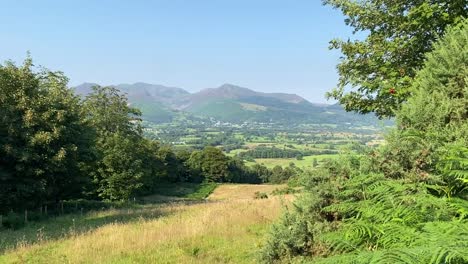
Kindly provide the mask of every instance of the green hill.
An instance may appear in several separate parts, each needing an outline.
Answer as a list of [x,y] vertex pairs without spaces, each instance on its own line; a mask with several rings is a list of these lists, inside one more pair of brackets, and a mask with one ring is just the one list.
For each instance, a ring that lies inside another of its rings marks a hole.
[[[377,119],[372,116],[364,116],[346,112],[341,106],[337,105],[314,104],[295,94],[279,93],[268,93],[258,92],[250,89],[229,84],[225,84],[217,88],[208,88],[195,93],[190,93],[180,88],[149,84],[141,83],[115,85],[119,90],[126,94],[130,103],[141,110],[145,120],[155,122],[170,122],[183,111],[188,118],[192,115],[216,119],[225,122],[239,123],[248,122],[298,123],[300,122],[313,123],[345,124],[362,125],[377,124]],[[74,88],[79,95],[87,95],[95,84],[85,83]]]

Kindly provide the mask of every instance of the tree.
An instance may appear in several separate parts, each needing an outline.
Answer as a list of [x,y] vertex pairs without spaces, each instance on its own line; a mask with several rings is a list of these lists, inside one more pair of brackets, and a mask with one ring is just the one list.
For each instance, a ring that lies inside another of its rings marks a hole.
[[271,173],[271,172],[266,166],[255,163],[251,168],[251,169],[256,176],[256,177],[260,179],[262,183],[266,183],[270,181]]
[[340,63],[337,67],[340,77],[338,87],[326,95],[337,100],[344,106],[347,111],[355,111],[361,113],[375,112],[376,116],[383,117],[394,116],[395,112],[411,94],[410,88],[413,78],[424,62],[424,55],[432,49],[433,42],[446,31],[447,26],[459,23],[461,19],[468,16],[468,8],[465,0],[367,0],[363,1],[345,0],[323,0],[324,3],[342,11],[346,18],[345,23],[354,28],[354,33],[361,32],[367,35],[364,40],[332,40],[330,48],[335,49],[340,49],[343,54]]
[[314,168],[318,166],[318,163],[317,158],[313,158],[313,159],[312,165]]
[[[468,19],[465,19],[463,23],[448,30],[447,34],[434,45],[434,50],[426,56],[426,61],[422,70],[419,71],[413,83],[412,90],[413,95],[398,113],[397,119],[399,127],[404,130],[411,129],[422,131],[426,133],[439,131],[439,135],[445,137],[451,137],[443,141],[448,142],[461,139],[468,140],[468,131],[462,128],[467,126],[468,111]],[[457,132],[462,133],[453,135],[452,132]]]
[[188,161],[192,170],[198,171],[203,178],[208,181],[215,182],[230,182],[229,162],[229,158],[219,149],[215,147],[209,146],[200,151],[196,151],[192,153]]
[[138,190],[143,186],[143,179],[147,171],[143,166],[144,154],[142,146],[138,143],[142,141],[135,141],[134,138],[128,136],[121,133],[107,134],[106,139],[102,139],[99,145],[100,154],[101,158],[98,163],[97,168],[96,182],[99,186],[97,190],[100,197],[110,200],[127,200]]
[[417,74],[411,89],[412,95],[397,113],[397,122],[398,128],[388,139],[388,146],[389,152],[384,159],[396,161],[398,168],[403,168],[408,171],[415,171],[423,176],[434,170],[434,166],[439,159],[444,159],[444,149],[452,145],[468,146],[468,50],[467,46],[468,40],[468,18],[462,23],[449,29],[444,37],[435,43],[433,51],[427,54],[424,66]]
[[284,179],[283,174],[283,169],[281,166],[277,165],[271,170],[271,174],[269,178],[269,182],[274,183],[282,183]]
[[142,186],[147,174],[153,172],[150,168],[143,166],[145,160],[148,154],[146,150],[140,124],[140,118],[141,112],[137,109],[130,107],[125,96],[116,88],[95,86],[92,93],[86,97],[85,104],[87,111],[87,119],[96,131],[97,135],[95,143],[97,151],[96,171],[93,174],[94,178],[94,182],[97,186],[97,192],[100,197],[111,200],[124,200],[129,198],[139,190]]
[[92,146],[92,130],[84,120],[83,115],[83,109],[78,98],[66,87],[68,79],[61,73],[44,70],[40,72],[34,72],[31,58],[27,58],[20,68],[8,61],[5,66],[0,66],[0,191],[0,209],[36,206],[47,200],[58,200],[81,196],[82,190],[87,181],[86,164],[93,159]]
[[182,162],[179,161],[176,155],[173,151],[170,146],[165,145],[159,147],[156,153],[158,160],[162,162],[163,168],[160,169],[159,172],[164,180],[171,182],[182,181],[185,176],[187,175],[183,175],[184,170]]
[[140,121],[141,111],[136,108],[130,107],[127,98],[117,88],[109,86],[107,87],[95,86],[91,88],[94,90],[85,99],[85,106],[87,110],[88,119],[92,126],[96,129],[98,134],[101,135],[112,133],[117,133],[132,134],[141,136],[141,128]]

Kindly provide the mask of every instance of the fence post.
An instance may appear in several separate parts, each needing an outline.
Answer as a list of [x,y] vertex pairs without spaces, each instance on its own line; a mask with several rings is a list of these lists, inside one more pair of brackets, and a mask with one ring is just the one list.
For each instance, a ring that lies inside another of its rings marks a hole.
[[28,213],[27,209],[25,209],[25,213],[24,218],[25,223],[29,222],[28,221]]
[[64,214],[64,210],[63,199],[61,202],[61,214],[63,215]]
[[2,217],[4,216],[0,215],[0,228],[1,228],[3,224],[3,220]]
[[48,215],[47,208],[47,204],[46,204],[44,209],[45,211],[45,215],[47,216]]
[[83,208],[81,206],[81,218],[83,215]]

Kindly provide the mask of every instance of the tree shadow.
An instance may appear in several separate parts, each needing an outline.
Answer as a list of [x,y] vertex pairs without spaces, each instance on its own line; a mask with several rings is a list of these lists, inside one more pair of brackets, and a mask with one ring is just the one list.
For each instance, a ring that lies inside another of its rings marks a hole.
[[66,238],[92,231],[100,227],[111,224],[122,224],[140,221],[147,221],[172,214],[176,211],[168,209],[171,205],[155,204],[150,205],[146,205],[135,208],[121,209],[110,209],[99,211],[93,211],[82,214],[71,214],[55,217],[51,217],[46,220],[28,223],[23,227],[17,230],[7,229],[0,229],[0,255],[9,250],[15,249],[20,246],[37,244],[43,242]]

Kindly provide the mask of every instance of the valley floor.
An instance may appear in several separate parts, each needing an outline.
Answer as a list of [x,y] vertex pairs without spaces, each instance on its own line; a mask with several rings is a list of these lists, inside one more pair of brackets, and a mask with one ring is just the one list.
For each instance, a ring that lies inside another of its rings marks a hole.
[[[168,203],[160,205],[148,205],[138,209],[113,210],[91,213],[82,217],[89,220],[102,218],[110,221],[80,233],[74,218],[67,217],[50,221],[73,221],[73,225],[69,225],[60,237],[49,237],[44,230],[52,223],[37,223],[45,226],[36,230],[37,239],[33,242],[18,243],[15,249],[5,251],[0,258],[0,263],[257,263],[257,252],[262,245],[267,231],[272,222],[277,219],[283,210],[283,206],[294,198],[290,196],[275,196],[269,195],[269,199],[254,199],[256,191],[268,193],[281,186],[277,185],[250,185],[228,184],[221,185],[204,201],[190,203]],[[23,230],[0,232],[1,235],[21,237]],[[128,219],[126,221],[117,221],[113,219]],[[120,216],[133,216],[129,219]],[[77,223],[83,220],[77,219]]]

